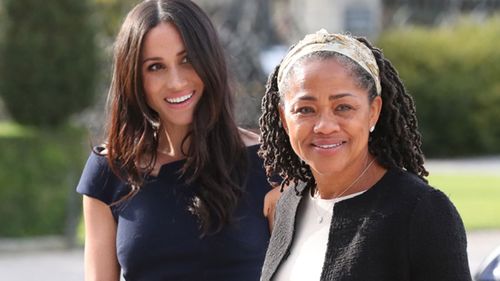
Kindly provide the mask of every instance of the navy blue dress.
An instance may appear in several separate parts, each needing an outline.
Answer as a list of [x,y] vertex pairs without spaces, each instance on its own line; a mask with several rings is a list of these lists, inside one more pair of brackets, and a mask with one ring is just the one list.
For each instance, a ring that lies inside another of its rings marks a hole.
[[[178,177],[178,172],[184,163],[184,159],[163,165],[156,177],[149,177],[145,184],[135,196],[124,202],[110,207],[117,224],[117,237],[116,246],[118,260],[126,280],[180,280],[255,281],[259,280],[262,266],[270,236],[267,219],[263,215],[263,200],[270,187],[266,180],[262,161],[257,154],[258,145],[248,147],[249,169],[245,190],[233,217],[233,223],[225,227],[217,234],[200,237],[199,225],[195,216],[186,209],[190,201],[197,192],[198,186],[184,184]],[[129,192],[127,185],[112,173],[105,157],[92,153],[89,158],[77,187],[77,192],[97,199],[109,205]]]

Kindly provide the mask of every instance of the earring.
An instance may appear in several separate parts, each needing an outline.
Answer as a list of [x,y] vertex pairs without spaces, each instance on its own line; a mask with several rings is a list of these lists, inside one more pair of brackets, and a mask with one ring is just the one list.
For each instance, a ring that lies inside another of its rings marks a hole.
[[373,125],[369,130],[370,134],[371,133],[375,130],[375,125]]

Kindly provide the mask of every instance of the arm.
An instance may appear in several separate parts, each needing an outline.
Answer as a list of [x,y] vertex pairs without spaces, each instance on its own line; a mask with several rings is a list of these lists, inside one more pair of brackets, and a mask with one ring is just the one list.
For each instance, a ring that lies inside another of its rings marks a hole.
[[120,270],[116,254],[116,224],[110,209],[108,205],[96,199],[84,195],[83,202],[83,207],[85,227],[85,281],[98,281],[102,280],[111,281],[119,281]]
[[435,190],[426,193],[417,204],[413,214],[411,223],[409,244],[410,250],[410,262],[411,266],[410,270],[411,280],[420,281],[471,281],[466,249],[466,235],[462,221],[456,209],[446,196],[442,192]]
[[264,215],[268,220],[270,232],[272,232],[274,224],[275,216],[275,211],[276,205],[278,201],[281,196],[280,187],[281,186],[277,185],[266,194],[264,198]]

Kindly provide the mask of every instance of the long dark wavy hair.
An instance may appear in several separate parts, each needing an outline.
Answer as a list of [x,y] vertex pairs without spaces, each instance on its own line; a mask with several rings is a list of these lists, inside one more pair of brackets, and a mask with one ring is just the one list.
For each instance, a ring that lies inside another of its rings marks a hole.
[[[382,91],[381,96],[383,103],[380,115],[375,130],[370,135],[368,146],[369,151],[384,168],[399,167],[418,176],[424,180],[428,173],[424,167],[424,157],[421,147],[422,142],[417,123],[416,111],[412,97],[408,94],[395,68],[384,56],[381,50],[374,47],[364,38],[355,38],[371,49],[379,68]],[[316,184],[309,166],[298,158],[292,148],[287,134],[281,124],[279,113],[279,107],[283,97],[278,88],[277,76],[280,66],[279,64],[270,75],[266,85],[266,91],[262,101],[262,114],[259,120],[261,132],[261,145],[259,154],[263,159],[269,181],[279,174],[283,179],[282,188],[291,183],[296,187],[299,182],[304,182],[313,190]],[[351,71],[353,77],[361,87],[368,90],[370,103],[377,94],[373,78],[361,67],[349,58],[337,53],[319,51],[301,59],[335,59]]]
[[203,234],[218,232],[224,225],[230,222],[232,213],[242,192],[242,184],[247,158],[245,146],[239,135],[232,111],[233,105],[225,58],[217,33],[207,15],[193,2],[186,0],[152,0],[140,3],[130,11],[121,27],[114,46],[114,70],[108,98],[109,118],[107,126],[107,159],[113,171],[130,185],[132,191],[123,199],[127,199],[138,192],[156,162],[156,153],[158,145],[159,116],[146,103],[141,75],[141,53],[144,39],[147,32],[162,22],[173,23],[178,29],[184,42],[188,57],[196,72],[204,83],[204,92],[197,105],[189,132],[183,140],[183,145],[189,138],[189,147],[184,153],[186,160],[181,173],[187,184],[195,183],[202,186],[189,209],[198,216]]

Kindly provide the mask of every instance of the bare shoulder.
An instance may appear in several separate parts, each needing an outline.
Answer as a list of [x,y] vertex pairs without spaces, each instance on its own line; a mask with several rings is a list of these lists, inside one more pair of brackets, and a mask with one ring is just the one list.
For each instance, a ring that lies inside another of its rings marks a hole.
[[260,136],[256,133],[252,131],[238,127],[239,131],[241,139],[242,139],[246,146],[250,146],[254,145],[259,144],[259,140]]

